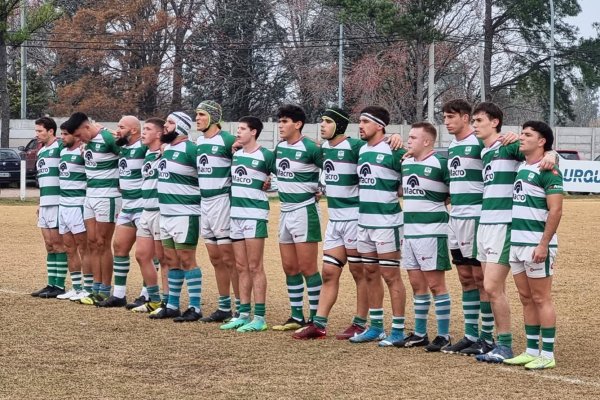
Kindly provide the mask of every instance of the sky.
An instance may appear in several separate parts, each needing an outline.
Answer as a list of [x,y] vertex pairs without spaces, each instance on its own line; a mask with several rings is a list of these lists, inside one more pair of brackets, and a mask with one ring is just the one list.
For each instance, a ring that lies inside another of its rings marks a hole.
[[592,27],[592,23],[596,22],[600,22],[600,0],[579,0],[579,2],[582,12],[577,16],[573,18],[569,18],[567,21],[579,28],[580,35],[585,38],[594,37],[596,36],[596,31]]

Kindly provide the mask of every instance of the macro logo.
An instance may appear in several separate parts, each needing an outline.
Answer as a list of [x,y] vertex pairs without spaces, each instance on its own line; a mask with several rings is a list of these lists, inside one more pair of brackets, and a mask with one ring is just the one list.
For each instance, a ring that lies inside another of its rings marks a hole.
[[198,174],[203,175],[211,174],[213,170],[212,171],[212,167],[208,166],[207,166],[209,162],[208,156],[205,154],[203,154],[197,158],[197,166]]
[[295,175],[294,174],[290,169],[291,165],[289,159],[285,158],[284,158],[279,161],[279,162],[277,166],[277,176],[279,177],[293,179]]
[[359,173],[360,185],[367,186],[375,186],[376,182],[376,179],[372,176],[371,166],[368,163],[362,164],[359,169]]
[[142,173],[144,178],[148,178],[153,176],[154,174],[154,169],[152,169],[152,164],[151,162],[147,162],[143,165],[142,169]]
[[244,166],[238,166],[235,170],[233,176],[232,174],[232,179],[233,183],[245,185],[251,185],[252,183],[252,179],[246,176],[249,174]]
[[455,157],[449,161],[449,168],[450,176],[453,177],[457,178],[464,177],[466,174],[465,170],[461,167],[461,165],[460,158],[457,156]]
[[168,179],[170,178],[170,174],[167,170],[166,172],[167,166],[167,161],[164,159],[162,159],[159,164],[158,166],[159,176],[160,179]]
[[330,160],[326,160],[323,165],[323,168],[325,172],[325,182],[338,182],[339,180],[339,176],[335,171],[335,167],[334,163]]
[[68,167],[67,163],[63,161],[59,165],[59,177],[62,178],[67,178],[70,176],[70,172],[68,171]]
[[44,159],[40,159],[37,163],[37,174],[39,175],[43,175],[49,173],[49,168],[47,167]]
[[93,161],[93,152],[90,150],[86,150],[84,154],[85,166],[88,167],[96,167],[97,165],[95,161]]
[[131,171],[129,170],[127,161],[125,158],[121,158],[118,165],[119,167],[119,175],[122,176],[129,176],[131,175]]
[[523,192],[523,181],[519,179],[515,183],[513,189],[513,201],[517,203],[524,203],[526,200],[526,196]]
[[492,170],[491,164],[489,164],[484,168],[483,173],[483,179],[484,183],[492,182],[494,178],[494,174]]
[[425,196],[425,192],[424,190],[420,188],[420,183],[418,177],[415,175],[410,175],[403,186],[403,191],[404,195],[415,196]]

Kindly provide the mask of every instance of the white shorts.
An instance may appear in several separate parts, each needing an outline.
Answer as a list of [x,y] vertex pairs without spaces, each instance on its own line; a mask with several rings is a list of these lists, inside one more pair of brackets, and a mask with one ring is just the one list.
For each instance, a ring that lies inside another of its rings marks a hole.
[[483,263],[494,263],[509,266],[510,241],[511,229],[510,224],[480,224],[477,231],[477,250],[478,252],[477,259]]
[[317,204],[310,204],[310,205],[291,211],[281,212],[279,223],[279,243],[284,244],[288,244],[310,242],[320,242],[322,239],[321,235],[320,216],[320,211]]
[[77,234],[85,232],[86,230],[83,217],[83,206],[59,206],[59,233],[62,235],[68,233]]
[[116,197],[114,198],[86,198],[84,206],[84,219],[94,219],[98,222],[111,223],[115,223],[121,208],[122,201],[122,197]]
[[357,237],[358,241],[357,246],[358,253],[364,254],[376,252],[380,254],[395,252],[401,249],[403,233],[403,227],[391,228],[385,228],[375,229],[358,226],[357,231]]
[[137,224],[137,229],[136,236],[140,237],[151,238],[156,241],[161,240],[160,217],[160,213],[158,210],[154,211],[148,211],[144,210],[141,214],[139,220]]
[[160,216],[160,238],[163,242],[163,246],[167,248],[183,249],[196,247],[198,242],[199,226],[199,216]]
[[343,246],[347,249],[356,250],[357,246],[357,236],[358,220],[352,220],[350,221],[329,221],[327,225],[323,247],[323,250],[327,250]]
[[118,215],[117,221],[117,225],[123,225],[131,227],[135,227],[138,225],[140,217],[141,217],[142,211],[134,212],[127,212],[123,210],[121,210],[121,211]]
[[59,225],[59,206],[46,206],[42,207],[39,207],[38,223],[37,227],[44,229],[58,229]]
[[263,220],[237,219],[231,219],[230,228],[231,228],[230,237],[231,235],[231,240],[235,241],[247,239],[262,238],[268,238],[267,221]]
[[201,223],[200,234],[207,244],[224,244],[231,243],[230,234],[230,200],[228,195],[219,197],[206,199],[202,197],[201,204]]
[[407,270],[436,271],[445,271],[451,269],[451,265],[448,252],[448,242],[446,237],[425,237],[423,238],[404,238],[402,246],[402,267]]
[[534,247],[530,246],[511,246],[510,253],[510,263],[512,274],[516,275],[520,273],[525,272],[528,278],[543,278],[551,276],[554,274],[554,265],[557,254],[557,248],[555,247],[549,248],[546,260],[542,263],[532,263],[532,256]]
[[450,217],[448,225],[448,245],[451,250],[460,249],[461,253],[464,258],[477,258],[477,251],[476,234],[478,226],[478,219],[473,218],[463,219]]

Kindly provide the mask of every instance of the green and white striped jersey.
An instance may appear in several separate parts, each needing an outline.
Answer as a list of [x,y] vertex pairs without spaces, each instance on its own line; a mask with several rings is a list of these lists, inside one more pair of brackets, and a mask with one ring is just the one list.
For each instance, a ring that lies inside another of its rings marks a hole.
[[232,146],[235,141],[235,137],[228,132],[224,131],[220,131],[213,138],[198,137],[197,142],[197,173],[200,189],[201,197],[206,198],[229,195],[231,188],[231,176]]
[[51,206],[58,206],[60,193],[59,173],[60,153],[62,149],[62,144],[56,139],[51,145],[41,147],[37,153],[37,163],[36,161],[38,183],[40,190],[40,207]]
[[128,213],[140,212],[144,208],[142,196],[142,168],[147,150],[147,146],[143,145],[140,139],[135,142],[135,143],[121,147],[119,163],[119,185],[121,190],[122,200],[122,208],[121,212]]
[[147,211],[155,211],[159,210],[158,185],[158,166],[161,158],[161,154],[160,150],[153,151],[147,150],[142,168],[142,174],[143,180],[141,189],[143,202],[143,209]]
[[242,148],[234,153],[231,169],[232,182],[231,195],[231,210],[230,215],[232,219],[268,220],[269,207],[269,203],[267,195],[263,189],[264,183],[274,168],[275,158],[272,152],[260,146],[256,151],[247,154]]
[[79,146],[75,146],[73,149],[63,148],[60,153],[61,157],[59,166],[60,196],[60,206],[83,206],[85,201],[87,182],[84,159],[81,154],[81,150]]
[[359,177],[359,214],[358,225],[365,228],[386,228],[399,227],[403,225],[403,215],[398,199],[398,190],[400,185],[402,158],[406,151],[402,149],[392,151],[388,143],[383,140],[373,146],[367,144],[360,148],[357,170]]
[[367,143],[361,140],[347,137],[347,138],[335,146],[331,146],[329,141],[325,141],[321,146],[323,157],[323,172],[325,175],[329,220],[334,221],[349,221],[358,219],[359,211],[359,180],[357,172],[357,166],[360,148]]
[[481,151],[485,147],[482,141],[476,137],[475,133],[474,133],[459,141],[454,138],[450,144],[448,150],[448,168],[450,176],[450,184],[451,208],[450,215],[454,218],[479,218],[481,214],[481,207],[483,195],[483,181],[482,174],[483,164],[481,160]]
[[119,169],[118,164],[120,149],[116,144],[113,136],[108,130],[102,129],[85,147],[84,156],[87,179],[87,197],[94,198],[107,198],[120,197],[119,186]]
[[281,212],[288,212],[307,206],[316,202],[315,195],[318,191],[319,175],[320,168],[324,165],[321,150],[315,142],[303,136],[296,142],[291,144],[286,141],[279,142],[276,148],[276,171],[279,197],[281,202]]
[[159,206],[161,215],[170,216],[195,216],[200,215],[200,192],[199,190],[196,163],[196,158],[197,152],[196,145],[188,140],[173,145],[167,145],[164,149],[163,155],[158,165],[158,187]]
[[[539,162],[531,165],[524,162],[519,167],[513,189],[512,227],[511,232],[511,246],[530,246],[535,247],[540,244],[548,215],[547,195],[563,194],[563,178],[559,169],[539,171]],[[555,233],[550,242],[548,247],[557,247],[557,236]]]
[[512,217],[512,199],[513,187],[519,163],[524,160],[524,156],[519,150],[520,142],[516,142],[506,145],[502,145],[499,141],[495,141],[489,148],[483,148],[481,157],[483,163],[482,178],[483,176],[484,188],[480,224],[510,224]]
[[404,238],[447,237],[448,222],[449,218],[445,202],[449,195],[449,189],[450,179],[447,165],[449,160],[439,154],[433,153],[423,160],[418,161],[413,157],[405,159],[402,164],[402,178],[404,221]]

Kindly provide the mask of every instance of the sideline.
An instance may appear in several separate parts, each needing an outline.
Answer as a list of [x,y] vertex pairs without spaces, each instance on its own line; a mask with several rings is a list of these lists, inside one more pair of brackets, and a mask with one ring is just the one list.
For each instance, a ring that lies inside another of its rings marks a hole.
[[592,387],[600,389],[600,382],[594,381],[588,381],[577,378],[573,378],[566,376],[543,373],[540,373],[540,371],[528,371],[522,368],[514,367],[499,366],[498,368],[502,371],[521,375],[525,373],[530,377],[555,381],[566,383],[574,385]]

